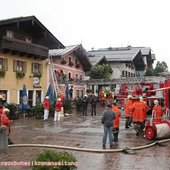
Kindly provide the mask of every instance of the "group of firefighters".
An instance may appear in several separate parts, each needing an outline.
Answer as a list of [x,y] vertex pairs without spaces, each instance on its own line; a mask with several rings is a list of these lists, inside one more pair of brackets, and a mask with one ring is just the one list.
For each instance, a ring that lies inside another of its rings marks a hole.
[[[125,117],[126,119],[125,123],[125,127],[126,129],[132,126],[132,122],[137,136],[141,134],[143,134],[147,117],[147,111],[152,108],[149,108],[146,103],[147,102],[144,102],[142,97],[140,96],[138,96],[135,98],[130,95],[128,95],[127,99],[124,104]],[[113,122],[113,133],[114,141],[117,142],[118,140],[119,126],[121,114],[121,110],[118,107],[116,102],[113,102],[112,105],[112,110],[116,113],[115,118]],[[1,107],[0,105],[0,126],[6,126],[8,130],[8,142],[9,144],[13,144],[9,137],[10,131],[10,126],[11,120],[8,119],[9,109]],[[164,111],[163,107],[160,105],[158,100],[154,100],[154,105],[152,109],[153,114],[154,112],[153,119],[153,123],[158,124],[156,123],[160,123],[163,115]],[[55,108],[54,121],[58,120],[59,122],[58,111],[60,115],[62,104],[59,105],[59,103],[62,103],[61,100],[61,98],[58,98]],[[43,104],[45,111],[45,101],[50,102],[48,101],[49,97],[47,96]],[[48,119],[48,116],[46,116],[47,118],[45,119]],[[110,93],[110,97],[111,99],[111,95]],[[45,116],[45,112],[44,110],[44,114]],[[83,116],[85,114],[84,112]]]
[[[143,135],[143,129],[144,129],[147,117],[147,113],[150,108],[149,108],[147,104],[143,99],[143,97],[139,96],[136,97],[134,101],[134,98],[130,95],[128,95],[127,101],[126,101],[124,106],[125,110],[125,118],[126,116],[125,128],[127,128],[131,127],[131,123],[133,122],[134,128],[137,136],[142,133]],[[153,118],[152,122],[156,124],[161,122],[162,117],[164,112],[164,108],[160,105],[158,100],[154,100],[154,105],[152,109],[153,117]]]
[[[136,136],[143,135],[144,137],[144,131],[145,125],[147,118],[147,111],[152,108],[149,108],[147,105],[142,96],[136,96],[135,98],[130,95],[128,95],[127,99],[124,104],[125,118],[126,118],[125,125],[125,129],[132,127],[132,122],[134,128],[136,132]],[[101,121],[104,126],[103,141],[103,149],[106,149],[106,143],[107,135],[109,132],[109,139],[110,147],[111,149],[113,145],[112,142],[118,142],[119,127],[121,114],[121,110],[122,109],[118,108],[116,100],[115,100],[110,104],[106,104],[106,109],[103,113],[102,117],[102,121]],[[153,117],[152,123],[157,124],[158,124],[162,122],[162,118],[164,111],[163,107],[160,105],[158,100],[154,100],[154,105],[152,109]]]

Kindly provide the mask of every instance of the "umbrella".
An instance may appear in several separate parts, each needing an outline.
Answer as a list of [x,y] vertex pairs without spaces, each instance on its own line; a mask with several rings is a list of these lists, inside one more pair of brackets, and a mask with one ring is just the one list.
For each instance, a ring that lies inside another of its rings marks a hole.
[[22,96],[22,110],[27,111],[28,111],[29,107],[28,101],[27,92],[25,84],[23,85]]
[[47,91],[46,96],[49,96],[49,100],[50,104],[54,104],[54,89],[53,91],[52,87],[50,83]]
[[68,81],[66,81],[65,92],[65,99],[69,99],[70,98],[69,93],[69,88]]

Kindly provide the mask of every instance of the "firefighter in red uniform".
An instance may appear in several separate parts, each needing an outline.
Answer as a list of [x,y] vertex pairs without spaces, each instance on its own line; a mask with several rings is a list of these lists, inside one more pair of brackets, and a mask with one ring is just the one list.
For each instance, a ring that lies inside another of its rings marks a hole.
[[128,99],[125,103],[125,118],[126,116],[125,128],[127,128],[131,127],[132,117],[132,109],[131,111],[133,103],[132,100],[132,96],[130,95],[128,95]]
[[58,98],[55,105],[55,110],[54,117],[54,121],[60,121],[60,116],[62,107],[62,103],[61,98]]
[[10,110],[6,108],[4,108],[3,110],[3,114],[2,112],[0,119],[1,119],[0,123],[1,121],[1,126],[6,126],[6,127],[8,131],[7,133],[8,137],[8,144],[11,145],[9,144],[14,144],[11,140],[9,136],[11,131],[10,128],[10,124],[12,121],[11,119],[10,121],[7,115],[10,113]]
[[117,106],[115,101],[112,105],[112,109],[115,114],[115,119],[113,121],[113,135],[114,139],[113,140],[114,142],[118,142],[118,138],[119,128],[121,113],[121,111]]
[[162,119],[163,114],[163,110],[162,106],[159,105],[159,101],[158,100],[154,100],[154,102],[155,106],[154,106],[152,111],[153,113],[153,123],[160,123]]
[[146,105],[142,102],[140,100],[138,96],[137,99],[134,103],[132,107],[132,119],[134,126],[135,132],[136,130],[136,135],[138,136],[139,134],[143,134],[143,130],[145,126],[146,114]]
[[44,115],[44,121],[48,120],[48,119],[50,108],[49,96],[46,96],[44,102],[43,101]]
[[144,117],[145,123],[147,118],[147,113],[150,109],[144,100],[143,97],[139,97],[141,103],[142,102],[143,102],[145,106],[145,112]]

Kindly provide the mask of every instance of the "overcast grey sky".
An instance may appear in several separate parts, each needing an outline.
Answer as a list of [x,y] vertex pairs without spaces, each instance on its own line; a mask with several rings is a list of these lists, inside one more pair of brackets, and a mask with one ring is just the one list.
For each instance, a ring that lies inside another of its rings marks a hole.
[[129,45],[134,46],[141,46],[150,47],[156,55],[157,61],[164,61],[167,63],[170,71],[170,54],[169,50],[170,32],[169,15],[170,17],[169,0],[1,0],[0,19],[4,19],[16,17],[34,15],[50,30],[59,41],[61,41],[65,46],[70,45],[78,44],[82,43],[83,47],[87,50],[91,50],[92,46],[95,49],[109,47],[120,47]]

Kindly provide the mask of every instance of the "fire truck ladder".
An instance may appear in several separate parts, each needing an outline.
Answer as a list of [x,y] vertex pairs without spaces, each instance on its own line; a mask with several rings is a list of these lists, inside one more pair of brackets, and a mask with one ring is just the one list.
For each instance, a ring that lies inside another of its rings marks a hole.
[[52,56],[49,56],[50,66],[50,71],[52,79],[53,87],[54,87],[54,91],[56,95],[57,96],[58,96],[60,92],[60,88],[58,83],[57,78],[54,67],[54,65],[53,61]]

